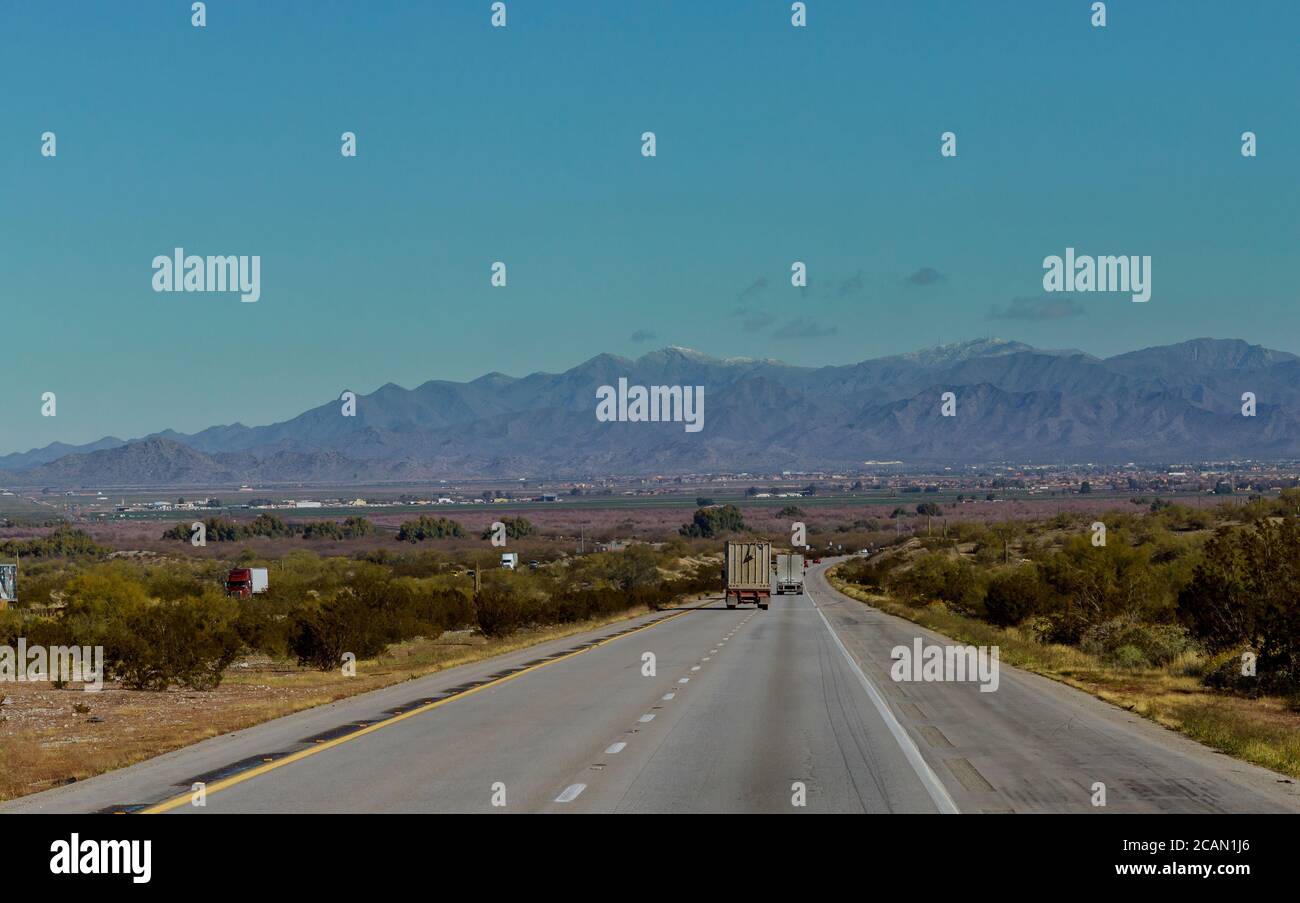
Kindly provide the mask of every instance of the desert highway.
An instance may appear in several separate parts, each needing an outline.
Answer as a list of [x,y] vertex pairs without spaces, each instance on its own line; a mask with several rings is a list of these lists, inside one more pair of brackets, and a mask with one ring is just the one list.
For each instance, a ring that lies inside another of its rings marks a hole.
[[[829,563],[809,570],[803,596],[773,596],[771,610],[725,609],[719,599],[699,608],[663,612],[320,707],[207,741],[131,767],[2,805],[0,812],[482,812],[949,812],[1298,812],[1297,785],[1269,771],[1241,763],[1073,689],[1002,664],[996,692],[980,692],[978,683],[896,683],[889,677],[892,647],[945,639],[836,593],[823,577]],[[193,783],[206,785],[206,806],[191,805]],[[1097,783],[1105,784],[1106,806],[1093,805]],[[653,675],[647,674],[646,652],[654,655]]]

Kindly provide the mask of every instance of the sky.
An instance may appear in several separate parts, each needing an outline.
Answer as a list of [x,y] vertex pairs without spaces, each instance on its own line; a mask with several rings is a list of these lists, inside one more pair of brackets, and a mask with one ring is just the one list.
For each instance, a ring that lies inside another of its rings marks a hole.
[[[1300,5],[1291,0],[1111,0],[1104,29],[1091,26],[1090,0],[808,0],[807,27],[791,27],[790,3],[764,0],[506,0],[507,27],[492,28],[489,0],[208,2],[206,28],[193,28],[189,2],[6,0],[0,7],[0,297],[6,355],[0,387],[0,454],[61,442],[284,420],[349,390],[566,369],[604,351],[633,357],[667,345],[809,365],[840,364],[988,335],[1105,355],[1202,336],[1239,339],[1300,353],[1296,251],[1300,234]],[[1043,259],[1070,247],[1081,253],[1151,256],[1152,300],[1133,304],[1127,294],[1043,295]],[[153,259],[178,247],[197,255],[260,255],[262,296],[152,291]],[[1241,155],[1241,133],[1256,132],[1258,156]],[[791,286],[793,262],[806,263],[809,286]],[[490,285],[492,262],[506,263],[507,286]],[[340,154],[342,132],[357,134],[357,156]],[[941,134],[956,134],[957,156],[940,155]],[[43,132],[56,133],[57,156],[41,156]],[[41,416],[43,392],[56,393],[57,416]],[[643,132],[656,133],[656,156],[642,156]]]

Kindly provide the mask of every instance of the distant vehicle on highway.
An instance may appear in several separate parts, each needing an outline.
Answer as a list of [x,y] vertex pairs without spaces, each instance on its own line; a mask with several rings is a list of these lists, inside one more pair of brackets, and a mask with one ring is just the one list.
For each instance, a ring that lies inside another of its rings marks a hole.
[[763,610],[768,608],[771,591],[772,550],[770,541],[728,541],[725,546],[723,578],[724,588],[724,600],[727,608],[735,608],[737,604],[751,602]]
[[266,592],[269,587],[269,577],[267,568],[234,568],[229,571],[225,585],[227,595],[245,597]]
[[500,563],[501,568],[509,569],[513,570],[517,568],[519,558],[517,553],[502,553]]
[[535,570],[539,569],[541,565],[540,561],[536,560],[530,560],[528,565],[531,570]]
[[804,557],[800,554],[777,554],[776,559],[777,572],[776,583],[776,594],[792,593],[798,595],[803,593]]

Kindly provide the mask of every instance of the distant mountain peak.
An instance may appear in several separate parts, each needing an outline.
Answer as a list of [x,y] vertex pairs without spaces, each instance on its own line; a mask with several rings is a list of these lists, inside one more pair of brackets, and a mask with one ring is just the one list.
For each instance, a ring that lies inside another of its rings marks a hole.
[[[674,344],[632,359],[604,353],[559,373],[534,372],[520,379],[493,371],[470,382],[432,380],[410,390],[389,383],[365,398],[356,418],[340,417],[334,401],[265,427],[215,426],[187,436],[168,429],[129,443],[109,437],[85,447],[61,445],[0,457],[0,479],[17,486],[305,482],[420,482],[438,478],[762,471],[848,465],[865,460],[945,461],[1109,461],[1300,457],[1300,357],[1233,339],[1197,339],[1101,359],[1076,351],[1053,351],[998,337],[986,337],[853,364],[810,367],[744,357],[717,358]],[[676,423],[604,423],[593,416],[595,389],[621,376],[647,386],[690,384],[708,388],[704,430],[688,434]],[[956,392],[966,416],[943,422],[936,415],[938,391]],[[1241,395],[1247,389],[1261,399],[1257,418],[1240,417]]]
[[944,363],[955,363],[977,357],[995,356],[1036,350],[1033,346],[1014,340],[1008,340],[995,337],[988,337],[933,346],[928,348],[902,354],[897,357],[927,366]]

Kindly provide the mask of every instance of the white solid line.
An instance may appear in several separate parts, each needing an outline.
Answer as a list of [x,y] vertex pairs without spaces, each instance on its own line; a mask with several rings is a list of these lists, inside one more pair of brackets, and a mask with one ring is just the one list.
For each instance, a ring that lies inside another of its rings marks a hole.
[[648,713],[643,715],[639,718],[639,722],[643,723],[647,723],[651,721],[656,717],[654,713]]
[[605,754],[616,754],[622,751],[625,747],[627,743],[619,741],[613,744],[605,750]]
[[831,636],[897,742],[905,756],[941,813],[959,815],[960,811],[939,778],[925,761],[915,743],[891,711],[883,697],[849,652],[813,598],[811,593],[805,587],[805,592]]
[[698,666],[694,666],[690,669],[693,671],[699,671],[701,668],[701,666],[697,665]]
[[679,684],[684,684],[689,682],[690,678],[689,677],[685,677],[680,679],[679,680]]
[[560,803],[566,803],[574,800],[586,789],[586,785],[582,783],[576,783],[568,787],[556,798],[555,802]]
[[706,662],[712,659],[709,658],[711,657],[705,657],[701,660],[705,662]]
[[671,692],[664,694],[661,700],[672,700],[675,696],[675,692]]

